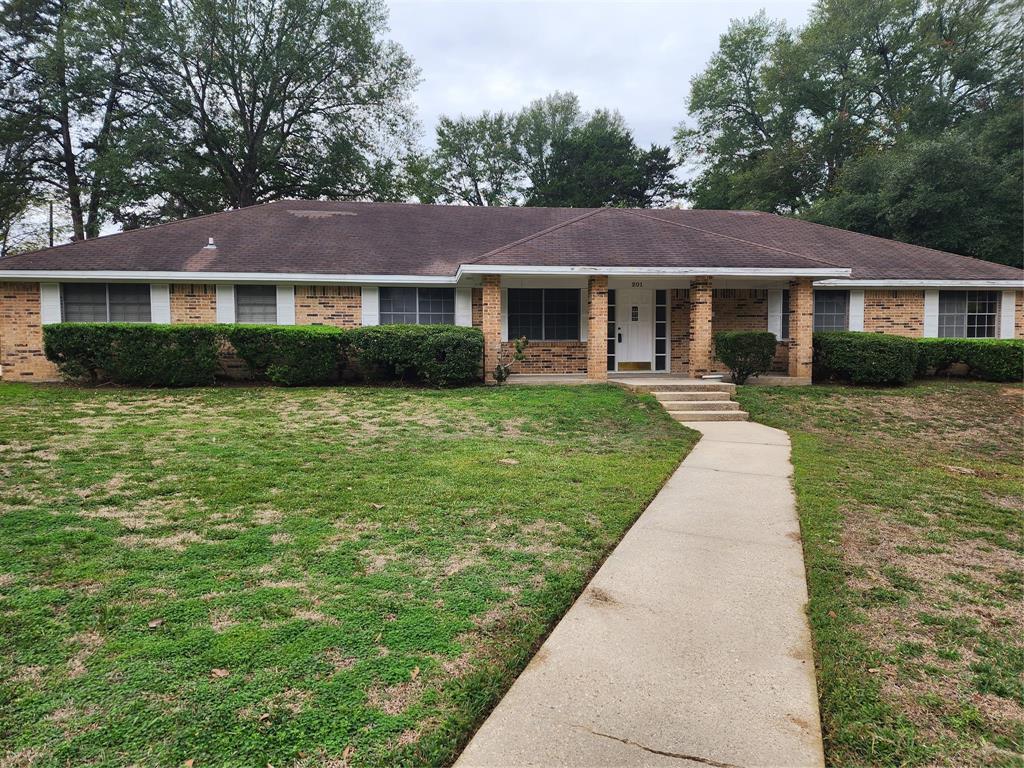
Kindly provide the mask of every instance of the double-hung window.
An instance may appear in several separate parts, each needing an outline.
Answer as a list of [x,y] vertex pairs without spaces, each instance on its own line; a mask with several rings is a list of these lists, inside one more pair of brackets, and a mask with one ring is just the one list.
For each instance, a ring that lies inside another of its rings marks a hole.
[[106,284],[100,283],[66,283],[61,285],[62,317],[65,322],[151,322],[151,303],[150,288],[149,284],[117,283]]
[[379,292],[379,321],[382,325],[387,324],[447,324],[451,325],[455,323],[455,288],[450,288],[380,287]]
[[939,299],[938,336],[950,338],[991,338],[996,336],[998,308],[998,293],[994,291],[940,291]]
[[529,340],[537,341],[568,340],[578,341],[580,337],[580,316],[581,298],[579,289],[508,289],[508,338],[525,337]]
[[236,285],[235,290],[235,319],[237,323],[250,324],[277,324],[277,290],[275,285]]
[[849,292],[842,290],[814,290],[814,331],[844,331],[848,329],[848,304]]

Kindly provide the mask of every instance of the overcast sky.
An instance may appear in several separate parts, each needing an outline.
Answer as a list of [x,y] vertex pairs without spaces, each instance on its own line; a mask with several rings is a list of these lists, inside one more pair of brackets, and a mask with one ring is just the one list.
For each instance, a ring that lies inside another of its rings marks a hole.
[[665,0],[656,3],[603,0],[390,0],[392,37],[412,55],[424,78],[415,95],[426,145],[432,145],[437,116],[502,109],[512,111],[555,90],[575,91],[585,108],[617,108],[624,116],[641,145],[670,143],[675,126],[684,118],[689,79],[704,68],[732,18],[746,18],[761,9],[795,27],[804,23],[812,3],[808,0],[778,0],[774,2],[749,2],[745,0]]

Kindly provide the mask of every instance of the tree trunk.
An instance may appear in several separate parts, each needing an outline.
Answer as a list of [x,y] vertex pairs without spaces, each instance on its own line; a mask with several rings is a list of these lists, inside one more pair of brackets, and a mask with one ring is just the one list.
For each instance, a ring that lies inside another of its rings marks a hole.
[[56,39],[57,47],[58,82],[60,87],[58,121],[60,125],[61,147],[61,159],[67,183],[68,200],[71,213],[74,240],[82,240],[86,237],[81,198],[81,186],[78,174],[71,133],[69,99],[67,79],[67,66],[65,42],[67,14],[66,6],[62,4]]

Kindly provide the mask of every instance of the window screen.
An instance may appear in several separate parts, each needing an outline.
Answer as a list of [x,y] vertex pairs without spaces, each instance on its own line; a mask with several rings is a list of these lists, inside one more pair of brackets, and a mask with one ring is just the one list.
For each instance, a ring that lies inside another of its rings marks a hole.
[[380,324],[455,324],[455,288],[449,288],[381,287],[379,291]]
[[61,286],[61,292],[63,311],[63,320],[69,322],[151,322],[151,305],[150,286],[146,284],[134,284],[68,283]]
[[938,337],[950,338],[986,338],[995,337],[996,333],[998,306],[998,294],[994,291],[941,291],[939,297]]
[[814,331],[845,331],[848,327],[848,291],[819,291],[815,290],[814,295]]
[[508,289],[508,326],[509,338],[518,338],[524,336],[530,340],[579,340],[580,322],[580,291],[576,289]]
[[784,340],[788,340],[790,331],[790,295],[788,290],[782,290],[781,314],[781,334],[780,338]]
[[236,323],[263,324],[277,324],[277,306],[276,285],[237,285],[235,289]]
[[108,288],[109,312],[110,320],[114,322],[151,322],[151,305],[150,288],[148,284],[110,284]]

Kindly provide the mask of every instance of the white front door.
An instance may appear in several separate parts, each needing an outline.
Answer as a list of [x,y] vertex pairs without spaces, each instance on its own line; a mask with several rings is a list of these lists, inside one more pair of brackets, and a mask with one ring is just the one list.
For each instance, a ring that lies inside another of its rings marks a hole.
[[618,343],[616,357],[617,367],[619,371],[638,370],[651,370],[653,353],[653,292],[648,289],[618,289],[616,293],[616,330]]

